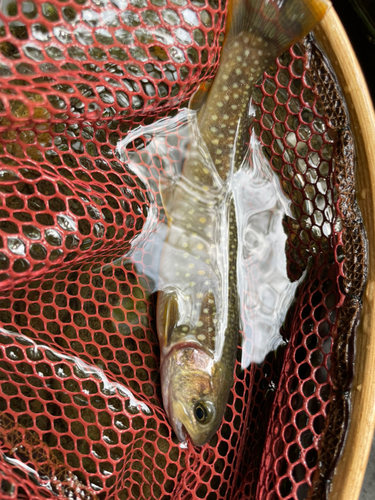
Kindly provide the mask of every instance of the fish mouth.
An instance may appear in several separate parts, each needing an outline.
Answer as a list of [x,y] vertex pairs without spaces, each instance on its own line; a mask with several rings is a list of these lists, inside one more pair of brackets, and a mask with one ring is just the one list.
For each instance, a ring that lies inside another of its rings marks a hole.
[[180,420],[176,419],[173,424],[173,429],[177,437],[180,442],[184,442],[187,440],[188,434],[185,427]]
[[173,409],[173,405],[171,403],[171,395],[170,393],[171,387],[169,386],[167,391],[163,391],[163,402],[164,408],[168,417],[169,422],[173,429],[177,437],[180,442],[186,442],[188,435],[188,433],[185,427],[181,421],[176,415]]

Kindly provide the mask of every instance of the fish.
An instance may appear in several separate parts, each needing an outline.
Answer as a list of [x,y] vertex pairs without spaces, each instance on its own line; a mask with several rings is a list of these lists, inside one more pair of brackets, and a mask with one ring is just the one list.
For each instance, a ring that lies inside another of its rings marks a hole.
[[324,16],[330,5],[329,0],[235,0],[230,4],[225,37],[217,73],[211,85],[205,84],[190,101],[189,142],[179,180],[170,188],[161,191],[168,220],[168,228],[161,255],[159,273],[162,286],[158,291],[156,312],[157,330],[161,354],[160,368],[163,403],[168,419],[179,441],[184,442],[189,438],[194,446],[201,446],[210,441],[220,426],[234,380],[234,369],[240,335],[240,324],[237,256],[238,248],[237,207],[232,187],[235,174],[242,168],[247,154],[250,119],[249,106],[255,83],[277,56],[306,35]]

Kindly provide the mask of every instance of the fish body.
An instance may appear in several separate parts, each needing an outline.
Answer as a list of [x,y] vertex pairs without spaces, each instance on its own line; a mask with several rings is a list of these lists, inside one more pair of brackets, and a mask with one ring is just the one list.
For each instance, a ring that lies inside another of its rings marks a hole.
[[190,142],[183,166],[181,177],[164,201],[169,221],[168,233],[163,247],[159,273],[163,287],[158,293],[157,308],[157,328],[161,351],[161,371],[163,402],[170,422],[181,442],[189,435],[194,445],[202,445],[209,441],[220,425],[233,383],[234,367],[239,336],[239,312],[237,282],[237,257],[238,243],[236,205],[232,188],[233,176],[241,167],[246,151],[245,145],[249,127],[249,108],[250,98],[255,82],[279,53],[310,31],[323,16],[328,5],[326,0],[239,0],[232,3],[229,19],[230,27],[226,37],[217,74],[198,111],[192,113],[190,125]]

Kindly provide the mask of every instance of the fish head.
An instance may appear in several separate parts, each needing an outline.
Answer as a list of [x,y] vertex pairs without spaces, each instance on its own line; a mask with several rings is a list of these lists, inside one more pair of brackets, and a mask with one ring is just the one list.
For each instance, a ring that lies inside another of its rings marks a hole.
[[210,440],[220,426],[228,399],[228,385],[224,379],[224,374],[219,363],[215,363],[211,355],[197,345],[181,345],[176,347],[164,358],[161,369],[163,402],[169,420],[179,440],[184,441],[189,437],[194,445],[201,446]]

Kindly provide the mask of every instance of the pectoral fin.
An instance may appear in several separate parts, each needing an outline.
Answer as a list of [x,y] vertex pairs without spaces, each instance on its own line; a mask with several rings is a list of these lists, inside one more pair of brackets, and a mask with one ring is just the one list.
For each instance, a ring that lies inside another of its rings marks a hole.
[[168,346],[172,333],[178,322],[179,316],[177,295],[174,293],[159,292],[157,302],[157,330],[161,348]]

